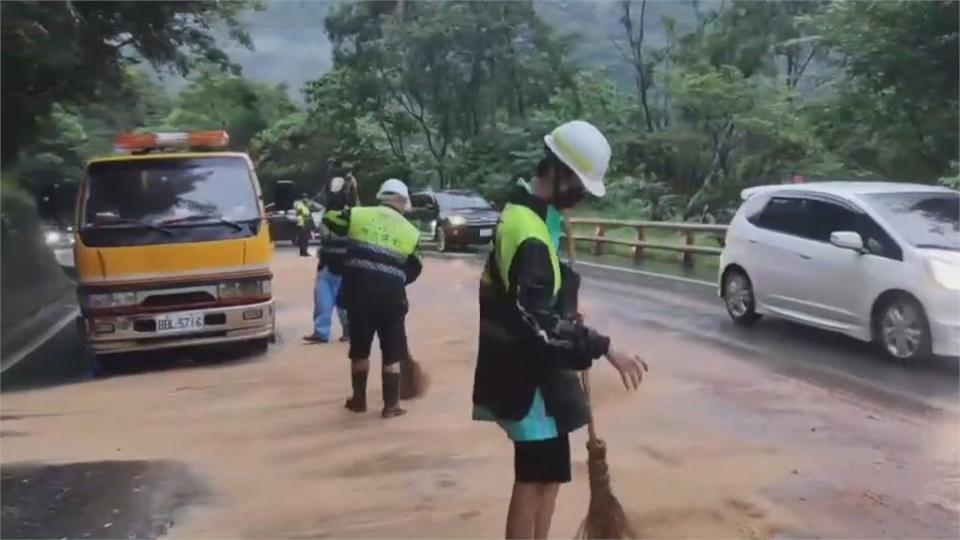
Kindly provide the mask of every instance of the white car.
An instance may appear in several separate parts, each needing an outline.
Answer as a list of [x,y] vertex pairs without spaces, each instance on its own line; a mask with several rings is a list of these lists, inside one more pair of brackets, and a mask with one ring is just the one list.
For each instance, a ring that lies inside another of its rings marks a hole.
[[729,226],[720,264],[720,294],[732,319],[739,324],[751,324],[765,313],[877,343],[883,354],[902,361],[917,360],[932,354],[954,356],[960,354],[960,193],[944,187],[912,184],[860,182],[826,182],[805,184],[764,186],[743,190],[743,203]]

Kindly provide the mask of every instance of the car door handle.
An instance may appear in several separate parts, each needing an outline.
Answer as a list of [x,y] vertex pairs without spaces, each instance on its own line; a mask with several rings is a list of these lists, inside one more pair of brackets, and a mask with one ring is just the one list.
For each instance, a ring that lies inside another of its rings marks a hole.
[[802,253],[798,253],[798,256],[802,259],[806,260],[810,260],[813,258],[810,256]]

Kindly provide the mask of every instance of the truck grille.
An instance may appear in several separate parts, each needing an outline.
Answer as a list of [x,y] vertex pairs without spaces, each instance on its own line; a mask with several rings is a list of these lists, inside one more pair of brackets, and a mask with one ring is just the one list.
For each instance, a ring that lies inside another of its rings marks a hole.
[[204,291],[190,291],[165,294],[156,292],[149,295],[141,302],[141,306],[146,307],[162,307],[192,304],[202,304],[215,302],[216,298],[208,292]]

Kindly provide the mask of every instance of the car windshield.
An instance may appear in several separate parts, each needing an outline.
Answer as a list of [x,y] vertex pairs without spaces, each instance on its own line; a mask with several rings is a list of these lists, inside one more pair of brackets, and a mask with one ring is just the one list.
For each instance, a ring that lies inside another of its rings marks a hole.
[[885,217],[895,231],[902,235],[906,241],[916,247],[953,250],[960,251],[960,193],[940,192],[907,192],[903,193],[891,193],[873,194],[865,196],[869,204]]
[[252,177],[245,159],[238,157],[199,157],[183,159],[171,158],[141,159],[95,163],[89,166],[84,217],[84,226],[154,226],[158,225],[189,226],[210,223],[226,223],[258,219],[259,208]]
[[487,201],[478,195],[468,194],[444,194],[438,198],[441,208],[454,210],[461,209],[490,209],[491,207]]

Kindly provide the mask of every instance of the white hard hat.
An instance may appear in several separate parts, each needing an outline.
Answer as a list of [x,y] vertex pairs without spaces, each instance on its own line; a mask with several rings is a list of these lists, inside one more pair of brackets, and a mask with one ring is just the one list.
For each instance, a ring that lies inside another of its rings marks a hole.
[[561,125],[544,137],[544,141],[548,148],[566,165],[577,174],[587,191],[598,197],[602,197],[605,193],[604,178],[608,168],[611,155],[611,148],[606,138],[596,127],[586,121],[575,120]]
[[394,196],[400,196],[409,202],[409,192],[405,183],[400,180],[392,178],[385,181],[380,187],[377,193],[377,199],[380,200]]
[[331,193],[338,193],[343,187],[345,182],[344,178],[340,177],[335,177],[331,179],[329,188]]

